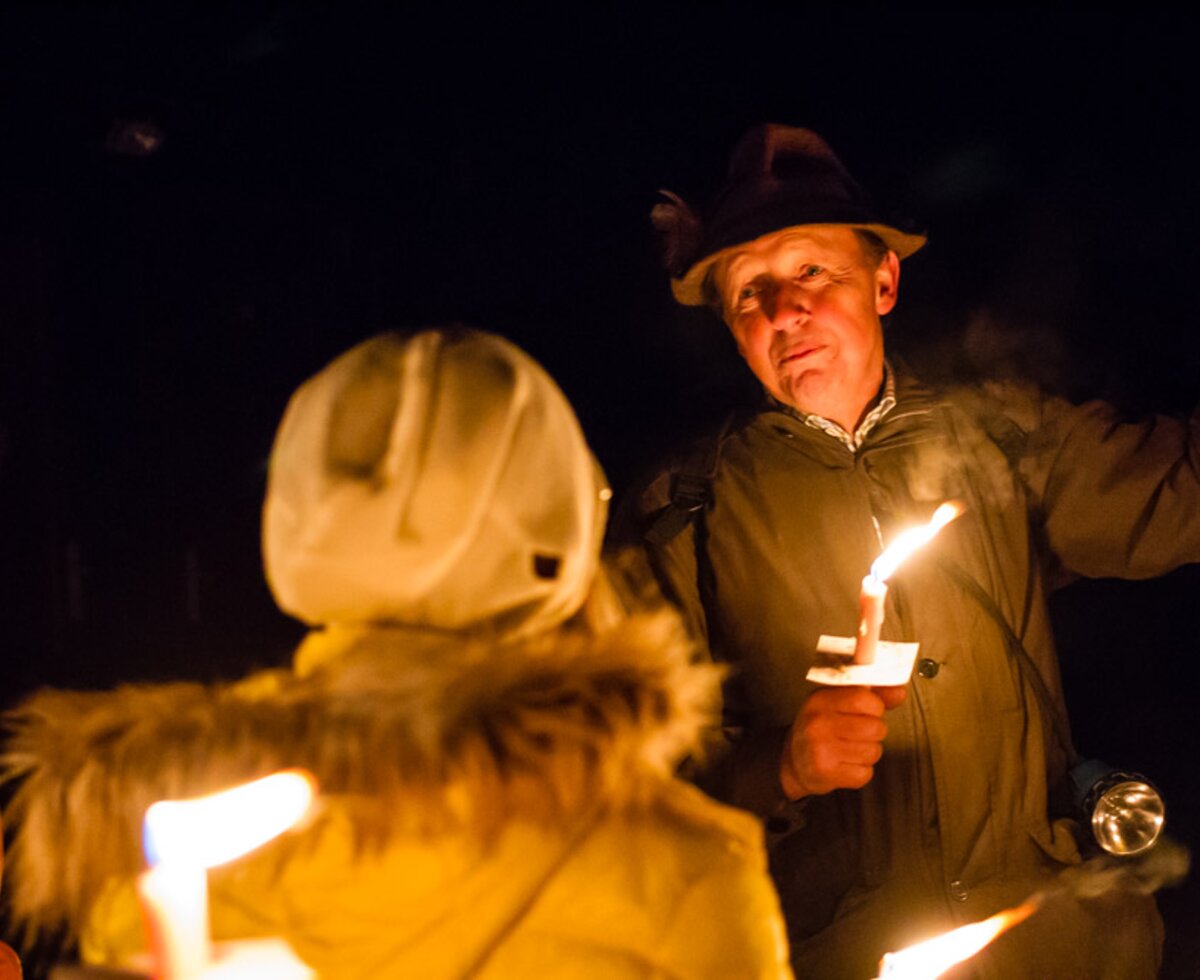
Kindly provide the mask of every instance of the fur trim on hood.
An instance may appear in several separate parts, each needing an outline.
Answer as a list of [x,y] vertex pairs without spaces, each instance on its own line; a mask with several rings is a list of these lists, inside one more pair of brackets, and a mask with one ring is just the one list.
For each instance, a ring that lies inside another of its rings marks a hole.
[[490,836],[511,816],[554,822],[587,806],[634,806],[648,782],[669,776],[684,755],[697,751],[702,729],[713,717],[718,701],[719,668],[688,663],[688,645],[674,613],[639,613],[598,635],[572,625],[504,648],[462,636],[380,628],[314,640],[342,647],[310,673],[268,672],[235,684],[127,686],[103,693],[42,690],[6,716],[10,736],[0,761],[5,779],[21,781],[5,819],[15,830],[4,886],[16,920],[30,935],[64,926],[77,931],[106,881],[142,871],[141,826],[146,807],[160,799],[198,796],[284,768],[301,767],[315,775],[322,792],[345,799],[363,846],[378,845],[399,834],[461,832]]

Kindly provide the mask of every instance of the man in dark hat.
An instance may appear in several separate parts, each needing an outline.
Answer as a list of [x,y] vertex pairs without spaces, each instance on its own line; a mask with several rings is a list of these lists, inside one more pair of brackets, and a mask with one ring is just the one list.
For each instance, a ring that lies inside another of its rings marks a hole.
[[[1014,384],[948,392],[929,389],[887,360],[881,319],[897,304],[901,260],[923,247],[924,237],[883,219],[823,140],[812,131],[771,125],[749,131],[734,151],[729,183],[703,221],[673,195],[653,216],[667,236],[676,299],[717,310],[764,391],[756,410],[736,416],[651,482],[636,503],[656,574],[714,657],[732,666],[726,697],[727,746],[702,778],[718,794],[764,817],[798,976],[872,977],[883,953],[1016,905],[1049,888],[1038,912],[973,961],[980,974],[1001,977],[1152,977],[1158,970],[1163,929],[1152,899],[1122,887],[1085,899],[1060,886],[1059,872],[1081,862],[1089,844],[1064,789],[1075,764],[1045,600],[1047,559],[1078,575],[1145,577],[1200,558],[1200,488],[1191,426],[1164,419],[1122,426],[1104,404],[1075,406]],[[862,578],[883,546],[949,499],[963,502],[966,513],[896,575],[887,596],[883,639],[920,642],[916,671],[906,687],[819,687],[806,679],[821,634],[855,635]]]

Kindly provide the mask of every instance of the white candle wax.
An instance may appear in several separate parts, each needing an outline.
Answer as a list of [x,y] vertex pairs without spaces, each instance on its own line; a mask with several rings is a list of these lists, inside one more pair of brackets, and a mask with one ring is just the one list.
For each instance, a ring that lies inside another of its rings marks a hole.
[[853,664],[874,664],[882,623],[884,618],[884,607],[887,591],[887,583],[876,578],[873,574],[868,574],[862,581],[860,596],[860,621],[853,658]]
[[201,866],[182,862],[163,862],[140,875],[136,884],[147,923],[155,965],[156,980],[189,980],[201,976],[210,959],[206,869]]

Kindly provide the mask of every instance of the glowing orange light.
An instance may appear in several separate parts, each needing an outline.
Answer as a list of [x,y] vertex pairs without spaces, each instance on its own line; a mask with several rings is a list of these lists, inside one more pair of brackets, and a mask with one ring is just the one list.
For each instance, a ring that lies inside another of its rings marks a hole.
[[891,544],[874,562],[868,575],[862,581],[860,593],[860,621],[853,658],[854,664],[870,664],[874,662],[884,615],[884,607],[887,591],[886,581],[907,558],[930,541],[947,524],[963,512],[964,507],[956,502],[945,502],[938,507],[927,524],[905,530],[898,535]]
[[902,563],[916,551],[932,540],[943,527],[962,513],[965,507],[956,502],[945,502],[938,507],[927,524],[912,528],[900,533],[871,566],[871,576],[879,582],[886,582]]
[[985,920],[967,925],[893,953],[885,954],[880,964],[879,980],[933,980],[957,964],[977,954],[1001,934],[1029,917],[1037,908],[1037,902],[1030,901],[1013,909],[1003,911]]
[[214,963],[208,918],[207,869],[232,860],[264,844],[300,820],[307,811],[316,792],[315,779],[302,771],[285,771],[224,791],[195,799],[160,801],[147,808],[144,825],[145,848],[152,867],[140,876],[137,885],[151,940],[156,980],[209,980],[210,976],[233,977],[308,977],[312,975],[286,948],[267,951],[274,972],[263,972],[261,959],[252,964],[225,958],[225,962]]
[[161,801],[150,806],[145,814],[144,831],[147,856],[151,863],[178,862],[209,868],[228,862],[262,845],[297,822],[307,810],[314,796],[315,782],[309,774],[296,770],[281,772],[219,792],[193,799]]

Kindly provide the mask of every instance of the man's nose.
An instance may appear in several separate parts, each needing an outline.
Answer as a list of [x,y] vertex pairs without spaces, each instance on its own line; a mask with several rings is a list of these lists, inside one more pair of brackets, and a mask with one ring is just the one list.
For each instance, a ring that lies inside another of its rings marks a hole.
[[809,313],[808,297],[802,290],[789,281],[785,280],[772,284],[765,292],[763,306],[768,318],[777,329],[784,329],[792,325],[799,316],[805,316]]

